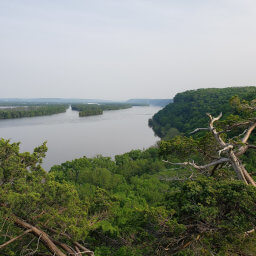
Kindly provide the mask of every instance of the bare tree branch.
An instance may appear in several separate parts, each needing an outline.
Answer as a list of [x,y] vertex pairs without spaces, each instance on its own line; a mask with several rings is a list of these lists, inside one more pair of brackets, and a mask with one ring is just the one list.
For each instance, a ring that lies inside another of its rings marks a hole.
[[216,170],[218,167],[224,165],[222,164],[216,164],[211,171],[210,176],[213,176],[214,175]]
[[249,145],[242,145],[235,153],[236,156],[239,156],[245,153],[249,147],[247,146]]
[[222,116],[222,111],[217,118],[216,116],[215,118],[210,115],[212,114],[207,113],[207,114],[210,119],[209,128],[212,133],[214,136],[214,137],[221,147],[223,147],[223,148],[227,146],[226,144],[220,136],[221,135],[217,132],[215,127],[214,126],[214,122],[219,120]]
[[199,132],[199,131],[208,130],[208,131],[211,129],[207,128],[196,128],[195,130],[189,133],[189,134],[193,134]]
[[63,243],[56,240],[53,240],[54,243],[59,246],[68,253],[70,254],[68,255],[74,255],[77,253],[73,250],[71,249],[73,248],[71,248],[67,245]]
[[219,132],[221,133],[228,132],[232,131],[232,129],[237,127],[247,125],[251,123],[251,121],[246,121],[244,122],[236,123],[232,125],[228,126],[225,127],[223,131]]
[[[233,138],[238,138],[242,136],[241,143],[233,142],[232,144],[232,139],[229,140],[229,143],[227,143],[221,138],[221,134],[225,131],[218,132],[214,126],[214,122],[218,121],[222,116],[221,112],[217,117],[213,117],[210,113],[206,113],[210,120],[209,123],[209,128],[197,128],[190,134],[203,130],[209,130],[213,135],[216,141],[219,145],[220,149],[218,152],[220,157],[222,153],[226,153],[226,157],[221,158],[214,161],[208,164],[204,165],[197,165],[193,160],[192,162],[174,163],[167,161],[163,161],[174,165],[190,166],[201,171],[207,170],[209,167],[214,166],[212,173],[217,169],[219,165],[229,162],[236,173],[239,179],[244,181],[246,185],[250,184],[256,187],[256,183],[247,171],[243,165],[238,157],[239,156],[245,153],[248,148],[256,149],[256,146],[252,145],[248,145],[247,142],[251,134],[256,127],[256,118],[252,121],[247,121],[238,123],[231,126],[230,129],[232,128],[250,124],[249,128],[247,129],[241,134]],[[242,145],[236,150],[234,150],[234,147],[242,143]],[[256,111],[256,106],[255,109]]]
[[15,224],[25,229],[32,229],[32,231],[31,231],[35,236],[40,237],[42,241],[48,250],[53,253],[57,256],[66,256],[53,242],[51,238],[45,232],[41,230],[36,227],[29,224],[15,216],[14,219]]
[[164,160],[163,161],[170,164],[176,165],[191,166],[198,170],[203,170],[207,169],[212,166],[220,164],[231,161],[227,158],[222,158],[216,161],[214,161],[208,164],[204,165],[201,166],[194,163],[194,161],[192,162],[175,163],[174,163]]
[[73,243],[79,248],[82,250],[84,250],[84,254],[85,253],[91,256],[94,256],[94,252],[92,251],[91,251],[79,243],[77,242]]
[[242,140],[242,143],[246,143],[248,140],[252,132],[255,128],[256,126],[256,122],[252,124],[248,129],[245,135]]
[[230,150],[233,149],[233,145],[230,144],[228,145],[224,148],[218,151],[219,156],[221,156],[222,153]]
[[248,148],[251,149],[256,149],[256,145],[248,145]]
[[[62,236],[70,240],[73,244],[85,252],[82,252],[88,255],[93,256],[94,256],[94,252],[88,249],[84,246],[79,243],[80,242],[74,242],[70,236],[70,235],[64,232],[59,233],[59,232],[51,228],[48,228],[48,230],[54,233]],[[71,247],[70,249],[72,249]]]
[[252,233],[255,232],[256,228],[255,226],[254,228],[250,230],[245,232],[244,235],[247,236]]
[[13,242],[21,238],[25,235],[31,232],[32,230],[33,229],[29,229],[27,230],[20,235],[16,237],[11,239],[5,243],[1,245],[0,244],[0,249],[2,249]]

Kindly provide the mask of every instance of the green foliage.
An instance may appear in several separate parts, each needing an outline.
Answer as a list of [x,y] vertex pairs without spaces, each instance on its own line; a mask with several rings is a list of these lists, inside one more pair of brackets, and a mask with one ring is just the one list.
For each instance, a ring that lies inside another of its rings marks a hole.
[[80,117],[96,115],[102,115],[104,110],[117,110],[130,108],[133,106],[129,104],[114,103],[108,104],[104,103],[106,104],[76,104],[71,106],[73,111],[74,110],[79,111],[79,115]]
[[[59,232],[65,230],[73,237],[77,239],[85,239],[88,233],[88,223],[86,218],[88,209],[84,203],[79,199],[77,191],[74,186],[66,182],[60,183],[56,181],[53,176],[48,174],[42,169],[40,165],[47,149],[45,143],[41,146],[35,148],[32,154],[27,152],[23,153],[19,153],[19,143],[12,144],[8,141],[0,139],[0,183],[0,224],[1,228],[0,235],[1,242],[5,242],[8,237],[14,237],[20,234],[22,231],[19,226],[15,225],[15,219],[18,218],[34,225],[46,231],[50,228],[56,230],[56,234],[52,237],[57,237]],[[17,253],[23,253],[25,249],[25,245],[29,244],[31,238],[28,234],[21,242],[18,241],[2,251],[1,255],[20,255]],[[37,247],[37,241],[32,241],[30,245],[32,249]]]
[[[36,225],[43,230],[56,230],[57,233],[51,234],[54,239],[60,239],[62,231],[67,233],[94,251],[96,256],[132,256],[155,255],[159,256],[176,255],[198,255],[256,255],[256,234],[252,233],[248,236],[245,232],[256,227],[256,188],[235,180],[229,165],[224,165],[207,176],[182,166],[175,166],[162,160],[167,159],[171,162],[181,162],[194,159],[200,165],[218,158],[218,146],[209,132],[193,136],[176,136],[168,140],[159,142],[158,146],[143,150],[133,150],[127,153],[115,156],[114,160],[108,157],[99,156],[92,158],[85,157],[53,166],[48,174],[40,166],[47,149],[45,143],[35,149],[33,153],[19,153],[19,143],[11,143],[5,140],[0,140],[0,228],[0,244],[20,234],[21,230],[14,222],[13,215]],[[222,130],[255,115],[254,112],[246,110],[246,106],[251,106],[255,103],[233,97],[231,102],[233,113],[218,123],[217,129]],[[16,255],[20,252],[25,252],[26,246],[32,239],[28,236],[4,249],[3,255]],[[243,159],[248,171],[255,174],[256,154],[249,150]],[[240,138],[236,135],[243,126],[238,126],[233,133],[222,133],[223,138],[239,144]],[[225,108],[227,94],[221,97],[217,92],[216,103],[220,97]],[[30,249],[35,250],[37,246],[36,240],[30,243]],[[201,118],[188,124],[192,126],[200,124]],[[39,252],[46,253],[46,249],[40,245]],[[195,100],[197,94],[192,93],[191,101]],[[226,92],[228,95],[233,89],[228,88]],[[177,96],[178,103],[184,96]],[[245,93],[254,89],[246,88]],[[60,240],[69,243],[64,237]],[[184,99],[189,99],[189,92]],[[202,94],[209,92],[202,90]]]
[[37,106],[18,107],[12,108],[8,108],[0,109],[0,119],[9,119],[16,118],[31,117],[38,116],[51,115],[59,113],[65,112],[68,106],[66,105],[39,105]]
[[[173,128],[177,129],[181,133],[187,134],[198,127],[206,127],[208,120],[205,113],[210,113],[214,116],[219,114],[222,111],[225,117],[231,114],[236,114],[240,110],[233,108],[230,104],[230,98],[235,95],[244,100],[250,101],[256,97],[256,87],[232,87],[220,89],[216,88],[192,90],[177,94],[174,98],[174,102],[169,104],[164,108],[154,115],[149,124],[157,135],[162,138],[169,139],[172,137],[177,135],[177,131],[173,130]],[[233,106],[241,103],[237,99],[233,99]]]
[[[99,157],[92,159],[82,158],[53,167],[50,173],[54,175],[58,181],[70,181],[76,185],[78,191],[84,191],[79,197],[85,199],[89,207],[88,212],[88,217],[94,223],[86,241],[93,246],[96,255],[237,255],[244,254],[254,255],[255,251],[254,243],[256,238],[253,233],[248,237],[244,235],[246,231],[252,229],[256,224],[256,189],[234,180],[232,175],[225,169],[209,178],[199,175],[195,176],[194,180],[185,179],[191,174],[183,168],[177,170],[164,163],[160,155],[180,161],[188,155],[197,157],[199,160],[208,159],[203,150],[208,151],[214,146],[208,144],[212,139],[208,134],[199,138],[177,137],[169,141],[163,141],[159,144],[159,148],[151,148],[145,151],[135,150],[122,155],[116,156],[115,161],[108,158]],[[80,169],[78,181],[74,175],[70,175],[71,169]],[[120,182],[113,183],[115,175],[119,176]],[[185,178],[183,180],[174,180],[176,176]],[[98,178],[93,178],[94,173],[97,173]],[[247,248],[243,243],[248,243]]]

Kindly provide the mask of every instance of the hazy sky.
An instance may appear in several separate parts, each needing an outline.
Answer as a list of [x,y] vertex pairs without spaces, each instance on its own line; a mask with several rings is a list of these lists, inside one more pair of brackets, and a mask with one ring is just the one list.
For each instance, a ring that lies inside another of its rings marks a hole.
[[146,97],[153,98],[172,98],[177,92],[196,88],[256,85],[256,0],[89,0],[0,0],[0,97],[65,97],[88,98],[122,99]]

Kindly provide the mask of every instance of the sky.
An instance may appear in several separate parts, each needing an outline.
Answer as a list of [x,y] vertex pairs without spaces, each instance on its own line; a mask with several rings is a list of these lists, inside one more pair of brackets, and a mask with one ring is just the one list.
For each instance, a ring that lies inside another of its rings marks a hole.
[[0,0],[0,98],[7,97],[26,98],[39,97],[86,98],[111,99],[148,98],[172,98],[176,93],[192,89],[214,87],[243,86],[256,85],[256,0],[99,0]]

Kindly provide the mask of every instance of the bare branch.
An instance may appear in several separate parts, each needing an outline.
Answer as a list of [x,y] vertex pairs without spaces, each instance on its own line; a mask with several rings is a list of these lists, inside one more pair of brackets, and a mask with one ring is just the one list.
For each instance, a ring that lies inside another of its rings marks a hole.
[[79,248],[82,250],[84,250],[84,254],[85,253],[91,256],[94,256],[94,252],[92,251],[91,251],[79,243],[77,242],[73,243]]
[[235,153],[236,156],[239,156],[243,154],[247,151],[248,147],[248,145],[242,145]]
[[244,235],[247,236],[252,233],[255,232],[256,228],[255,226],[254,228],[250,230],[245,232]]
[[248,148],[252,149],[256,149],[256,145],[248,145]]
[[54,243],[59,246],[68,253],[70,254],[68,255],[74,255],[77,253],[75,251],[66,244],[63,243],[56,240],[53,240]]
[[40,241],[42,234],[41,234],[38,239],[36,249],[29,253],[24,256],[27,256],[34,255],[38,250]]
[[189,133],[189,134],[193,134],[199,132],[199,131],[208,130],[209,132],[209,128],[196,128],[195,130]]
[[239,151],[235,152],[236,156],[239,156],[243,154],[249,149],[256,149],[256,145],[250,145],[252,144],[248,145],[247,144],[242,146],[237,150]]
[[175,163],[174,163],[164,160],[163,161],[170,164],[176,165],[191,166],[198,170],[203,170],[207,169],[212,166],[223,163],[231,161],[227,158],[222,158],[216,161],[214,161],[208,164],[200,166],[195,164],[194,161],[192,162]]
[[223,148],[227,146],[226,144],[220,136],[221,135],[217,132],[215,127],[214,126],[214,122],[219,120],[222,116],[222,112],[221,112],[218,117],[215,118],[210,115],[212,114],[207,113],[207,114],[210,119],[209,128],[212,133],[214,136],[215,140],[219,143],[222,148],[223,146]]
[[235,140],[233,139],[238,138],[244,135],[247,131],[247,129],[245,129],[242,133],[238,135],[233,137],[230,139],[228,140]]
[[222,153],[230,150],[233,149],[233,145],[229,144],[231,145],[229,145],[222,149],[218,151],[219,156],[221,156]]
[[27,230],[20,235],[16,237],[11,239],[5,243],[1,245],[0,244],[0,249],[2,249],[13,242],[19,239],[25,235],[31,232],[32,230],[33,229],[29,229]]
[[222,116],[222,112],[219,114],[220,115],[214,118],[214,116],[213,118],[211,114],[207,113],[207,115],[210,119],[211,120],[211,124],[213,127],[214,122],[219,120]]
[[255,188],[256,186],[256,184],[252,177],[251,177],[243,165],[241,163],[242,170],[245,178],[248,184],[250,184],[254,186]]
[[50,252],[54,253],[54,255],[59,256],[66,256],[52,241],[52,240],[45,232],[41,230],[36,227],[29,224],[15,216],[14,215],[14,220],[15,224],[22,227],[23,228],[28,229],[32,229],[32,231],[31,231],[35,236],[40,237],[42,241],[46,247]]
[[215,165],[211,171],[210,176],[213,176],[215,173],[216,169],[220,166],[220,168],[224,165],[222,164],[218,164],[216,165]]
[[256,126],[256,122],[254,123],[250,126],[245,134],[245,135],[242,140],[242,143],[246,143],[248,140],[252,132],[255,128]]
[[239,159],[238,158],[233,151],[232,149],[229,153],[229,156],[231,164],[235,172],[236,172],[239,179],[244,181],[246,185],[247,184],[248,186],[248,183],[245,177],[242,166]]
[[[58,231],[51,228],[48,228],[48,230],[54,233],[62,236],[65,237],[70,240],[73,244],[85,252],[82,252],[88,255],[93,256],[94,256],[94,252],[88,249],[84,246],[77,242],[74,242],[70,236],[71,235],[66,234],[65,232],[59,233]],[[59,246],[61,246],[64,244],[62,243],[63,244]],[[70,249],[72,249],[71,247]]]
[[251,123],[251,121],[246,121],[244,122],[236,123],[230,126],[226,126],[226,127],[223,132],[228,132],[232,130],[234,128],[241,126],[247,125]]

